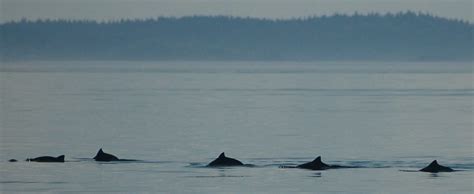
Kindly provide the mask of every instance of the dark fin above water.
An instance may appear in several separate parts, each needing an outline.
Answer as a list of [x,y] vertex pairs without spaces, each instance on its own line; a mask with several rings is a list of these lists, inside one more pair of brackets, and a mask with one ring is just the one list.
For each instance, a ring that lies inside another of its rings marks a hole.
[[223,152],[217,157],[220,158],[225,158],[226,156],[225,157],[225,152]]
[[35,158],[30,158],[26,159],[26,161],[35,162],[64,162],[65,156],[63,155],[61,155],[57,157],[47,156],[43,156]]
[[437,160],[432,161],[429,165],[419,171],[426,172],[436,173],[439,172],[453,172],[454,170],[448,167],[444,166],[438,164]]
[[11,159],[7,161],[11,162],[17,162],[17,160],[15,159]]
[[102,148],[100,148],[98,152],[94,158],[92,158],[96,161],[106,161],[104,162],[113,161],[120,161],[118,160],[120,159],[115,156],[114,155],[103,152]]
[[300,168],[314,170],[323,170],[330,169],[331,167],[330,165],[326,164],[321,161],[321,156],[319,156],[311,162],[305,163],[297,166],[297,168]]
[[58,161],[60,161],[64,162],[65,158],[65,155],[61,155],[57,157]]
[[218,157],[207,165],[209,167],[216,167],[233,166],[242,166],[245,165],[241,162],[233,158],[226,157],[224,152],[222,152]]

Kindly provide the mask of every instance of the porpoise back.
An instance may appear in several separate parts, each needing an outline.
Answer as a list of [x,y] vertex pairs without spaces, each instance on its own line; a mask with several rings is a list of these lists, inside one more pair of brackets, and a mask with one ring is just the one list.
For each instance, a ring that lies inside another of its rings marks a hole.
[[318,156],[317,158],[310,162],[302,164],[297,166],[297,168],[300,168],[314,170],[325,170],[331,168],[331,166],[322,162],[321,160],[321,156]]
[[35,162],[64,162],[65,155],[61,155],[57,157],[47,156],[43,156],[35,158],[30,158],[26,159],[26,161]]
[[438,164],[437,160],[432,161],[429,165],[422,169],[420,169],[420,171],[425,172],[437,173],[438,172],[453,172],[454,170],[448,167],[444,166]]
[[100,148],[100,149],[96,155],[93,159],[96,161],[107,161],[105,162],[112,161],[120,161],[118,160],[120,159],[115,156],[114,155],[103,152],[102,148]]
[[238,160],[237,160],[233,158],[226,157],[224,152],[222,152],[219,156],[219,157],[214,160],[207,165],[207,166],[211,167],[215,167],[232,166],[243,166],[244,164]]

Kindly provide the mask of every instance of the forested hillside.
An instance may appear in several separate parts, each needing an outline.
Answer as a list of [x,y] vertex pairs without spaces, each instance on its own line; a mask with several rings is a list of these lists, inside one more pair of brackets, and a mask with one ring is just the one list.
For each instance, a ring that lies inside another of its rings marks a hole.
[[447,19],[424,14],[405,12],[396,14],[338,15],[281,20],[216,16],[198,16],[175,18],[166,17],[153,19],[100,22],[94,21],[45,20],[8,22],[0,25],[1,38],[0,50],[3,60],[63,59],[68,60],[199,60],[473,60],[473,33],[474,25],[464,21]]

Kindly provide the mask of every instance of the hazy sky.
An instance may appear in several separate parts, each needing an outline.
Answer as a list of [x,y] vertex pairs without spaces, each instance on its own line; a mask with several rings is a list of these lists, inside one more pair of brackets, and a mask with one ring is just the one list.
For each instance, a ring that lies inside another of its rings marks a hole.
[[473,0],[0,0],[0,17],[1,21],[17,20],[21,18],[27,18],[31,19],[42,18],[67,18],[96,19],[103,20],[123,18],[145,18],[161,16],[206,15],[224,15],[245,16],[275,18],[285,18],[316,15],[329,15],[336,12],[341,13],[352,13],[357,10],[359,13],[376,12],[393,12],[409,10],[427,12],[446,17],[474,21],[472,13],[473,11]]

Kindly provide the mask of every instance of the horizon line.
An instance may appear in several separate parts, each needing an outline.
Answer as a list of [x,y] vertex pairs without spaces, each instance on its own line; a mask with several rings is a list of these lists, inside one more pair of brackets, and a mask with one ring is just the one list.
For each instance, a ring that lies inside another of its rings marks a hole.
[[225,17],[235,19],[250,19],[270,21],[283,21],[304,20],[340,16],[347,17],[360,16],[364,17],[373,16],[393,16],[410,14],[414,14],[417,16],[430,16],[430,17],[466,23],[473,25],[474,21],[471,21],[467,19],[452,17],[441,16],[430,12],[422,11],[404,10],[406,11],[388,12],[379,12],[375,11],[369,12],[361,12],[355,11],[351,13],[343,13],[335,12],[331,14],[320,14],[322,15],[315,14],[304,16],[282,17],[277,18],[273,17],[265,17],[251,16],[216,14],[193,14],[178,16],[165,15],[145,17],[115,18],[103,19],[81,18],[50,18],[46,17],[30,18],[23,17],[18,19],[14,19],[6,21],[0,21],[0,25],[11,23],[23,22],[56,21],[87,21],[101,23],[117,23],[123,21],[144,21],[148,20],[171,19],[177,19],[197,17]]

